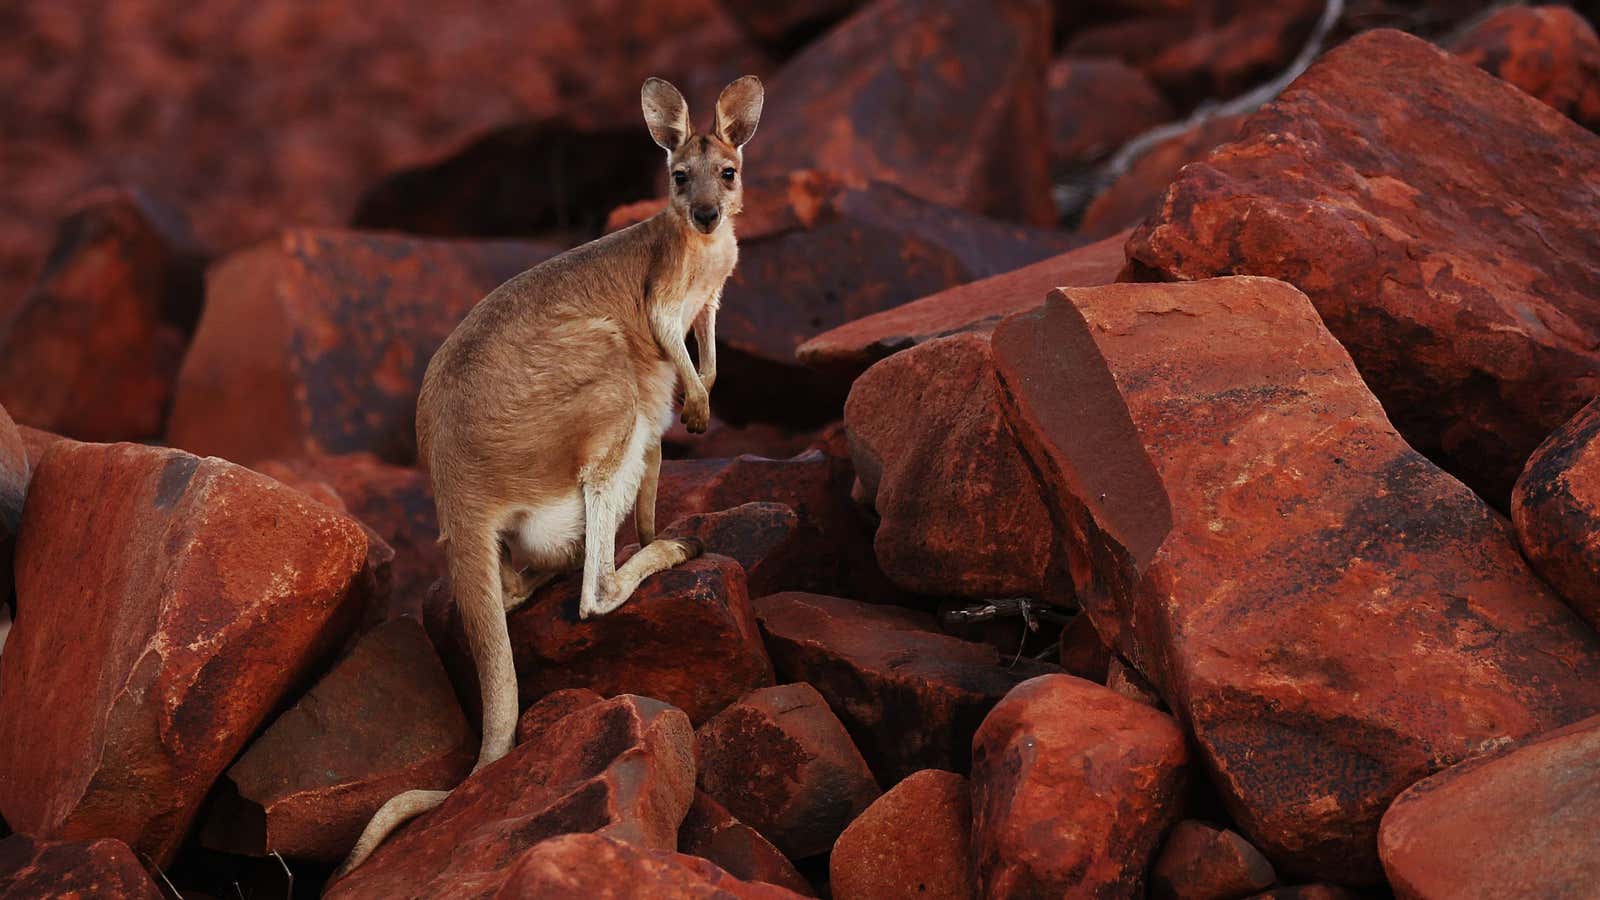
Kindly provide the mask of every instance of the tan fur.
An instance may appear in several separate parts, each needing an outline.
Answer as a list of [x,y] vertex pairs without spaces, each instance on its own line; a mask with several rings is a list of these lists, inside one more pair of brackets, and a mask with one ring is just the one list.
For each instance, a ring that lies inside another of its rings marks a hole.
[[[417,413],[419,453],[432,479],[451,583],[482,685],[484,724],[477,770],[510,752],[518,709],[505,613],[556,573],[583,566],[580,616],[603,615],[625,602],[643,578],[699,554],[698,542],[654,540],[654,507],[661,434],[669,422],[675,388],[684,390],[683,420],[694,433],[707,428],[710,389],[715,379],[714,323],[723,284],[738,260],[731,219],[742,207],[742,144],[754,133],[763,100],[760,82],[750,75],[731,84],[718,100],[715,127],[706,135],[692,134],[681,94],[659,78],[647,80],[640,96],[651,134],[668,152],[669,203],[660,215],[566,252],[507,281],[477,304],[435,354],[424,377]],[[359,864],[396,825],[443,802],[445,792],[413,791],[391,799],[367,826],[343,871]],[[631,507],[644,547],[619,570],[614,566],[616,530]],[[684,342],[693,328],[702,357],[697,371]]]

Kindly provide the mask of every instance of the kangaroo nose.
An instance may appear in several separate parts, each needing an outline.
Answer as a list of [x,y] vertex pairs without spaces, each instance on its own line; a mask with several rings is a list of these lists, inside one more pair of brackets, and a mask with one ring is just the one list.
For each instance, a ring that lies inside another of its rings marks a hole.
[[716,207],[708,206],[697,206],[692,209],[691,214],[694,221],[704,230],[709,231],[716,222],[719,216],[719,211]]

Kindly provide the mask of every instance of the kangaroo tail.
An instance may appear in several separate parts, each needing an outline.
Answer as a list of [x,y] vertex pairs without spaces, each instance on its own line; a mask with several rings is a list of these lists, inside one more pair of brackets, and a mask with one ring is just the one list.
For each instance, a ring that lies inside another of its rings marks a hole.
[[[480,751],[473,773],[506,755],[513,746],[518,707],[517,685],[499,580],[499,550],[493,530],[485,528],[465,529],[452,529],[447,554],[452,588],[479,677],[484,718]],[[391,798],[372,817],[338,875],[344,875],[362,863],[396,828],[415,817],[440,806],[449,795],[449,791],[411,790]]]

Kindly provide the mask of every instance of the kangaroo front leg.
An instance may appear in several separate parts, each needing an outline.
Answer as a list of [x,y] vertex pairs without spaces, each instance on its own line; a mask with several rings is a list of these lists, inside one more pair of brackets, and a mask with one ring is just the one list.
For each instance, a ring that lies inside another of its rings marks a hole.
[[618,594],[615,561],[615,537],[624,512],[608,479],[599,483],[585,482],[582,486],[585,514],[585,555],[579,610],[580,619],[603,614],[621,604],[610,602]]
[[657,490],[661,458],[661,446],[659,440],[651,442],[645,451],[644,469],[635,502],[634,513],[637,536],[641,547],[649,546],[655,539],[655,514]]
[[715,333],[715,321],[720,302],[720,296],[715,296],[703,308],[692,325],[697,344],[699,357],[699,375],[701,383],[709,395],[717,376]]
[[681,419],[691,433],[703,433],[708,426],[710,417],[709,394],[695,369],[686,345],[682,324],[672,314],[655,314],[650,317],[653,334],[661,349],[673,366],[678,380],[684,387],[684,401]]

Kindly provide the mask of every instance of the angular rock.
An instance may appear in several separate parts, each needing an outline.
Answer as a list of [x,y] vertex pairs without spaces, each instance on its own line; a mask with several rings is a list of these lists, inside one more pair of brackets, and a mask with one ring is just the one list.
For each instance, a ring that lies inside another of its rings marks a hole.
[[1593,627],[1600,631],[1600,400],[1586,405],[1578,414],[1551,434],[1534,452],[1512,492],[1511,516],[1522,550],[1539,574]]
[[944,336],[971,331],[987,333],[1005,316],[1037,307],[1051,288],[1063,286],[1092,286],[1114,282],[1125,263],[1123,247],[1130,232],[1125,232],[1083,247],[999,274],[953,287],[889,309],[854,319],[804,342],[796,352],[798,359],[809,367],[851,382],[875,362],[905,349]]
[[853,383],[844,411],[861,496],[879,515],[873,547],[881,570],[900,588],[915,594],[977,598],[1040,595],[1044,591],[1054,538],[1036,480],[1011,434],[999,404],[987,334],[967,333],[929,341],[876,364]]
[[921,898],[925,900],[968,900],[976,895],[969,866],[971,809],[968,779],[954,773],[929,769],[912,774],[884,794],[850,824],[835,843],[829,862],[830,886],[834,900],[887,900]]
[[1176,113],[1149,80],[1137,70],[1114,58],[1065,56],[1052,61],[1048,73],[1048,104],[1051,166],[1058,178],[1099,162],[1135,136],[1174,118]]
[[626,695],[583,708],[562,719],[560,728],[549,730],[474,774],[453,791],[442,805],[395,832],[364,864],[329,886],[327,898],[459,897],[490,898],[504,886],[518,897],[518,860],[547,838],[590,832],[650,850],[673,852],[679,825],[692,800],[694,785],[693,736],[687,719],[680,710],[648,698]]
[[881,794],[878,786],[850,736],[819,693],[808,684],[794,683],[757,690],[725,709],[698,729],[694,738],[699,788],[741,820],[756,829],[792,860],[826,853],[844,827]]
[[139,191],[122,189],[91,193],[61,224],[43,270],[10,319],[0,314],[0,398],[16,421],[78,439],[96,441],[149,439],[161,436],[182,354],[201,311],[203,255],[180,217]]
[[522,856],[507,876],[503,887],[493,895],[498,900],[546,900],[550,898],[611,898],[615,900],[653,900],[660,897],[675,900],[792,900],[806,895],[758,881],[742,881],[708,861],[691,855],[647,849],[617,839],[591,834],[569,834],[545,840]]
[[1031,662],[1012,670],[992,645],[965,641],[939,633],[931,617],[908,609],[803,593],[784,593],[758,599],[756,608],[780,681],[807,681],[827,699],[882,782],[892,784],[920,769],[937,768],[963,772],[969,767],[972,735],[997,701],[1024,679],[1055,668]]
[[471,307],[506,279],[554,254],[554,248],[531,243],[434,241],[371,233],[302,228],[226,257],[208,275],[205,311],[179,376],[167,438],[175,446],[249,465],[269,459],[367,451],[395,464],[415,461],[415,404],[421,377],[433,352]]
[[994,707],[973,740],[972,846],[979,897],[1046,896],[1114,897],[1142,896],[1147,868],[1165,830],[1180,816],[1187,755],[1184,734],[1172,718],[1087,681],[1064,675],[1047,675],[1023,682]]
[[713,416],[704,434],[690,434],[681,421],[674,422],[662,436],[663,455],[669,459],[697,458],[701,459],[728,458],[748,454],[777,459],[787,458],[803,451],[817,440],[822,429],[792,430],[768,423],[753,422],[738,426],[730,425]]
[[[29,467],[36,468],[45,451],[50,445],[68,440],[58,435],[25,426],[15,426],[25,450]],[[9,446],[9,440],[0,437],[0,446]],[[0,425],[0,435],[7,430],[4,425]],[[7,450],[9,454],[14,450]]]
[[1600,391],[1600,310],[1591,301],[1600,288],[1600,138],[1513,87],[1417,39],[1390,30],[1362,34],[1327,54],[1278,98],[1248,120],[1240,139],[1184,170],[1164,197],[1161,210],[1130,239],[1127,252],[1136,274],[1174,281],[1237,273],[1283,278],[1306,291],[1408,442],[1502,507],[1527,456],[1541,440]]
[[722,4],[744,32],[763,46],[775,52],[786,53],[802,46],[863,5],[863,0],[804,0],[775,4],[761,0],[723,0]]
[[16,552],[17,620],[0,661],[0,812],[14,829],[45,838],[118,837],[162,866],[171,860],[212,783],[291,690],[302,685],[346,635],[367,599],[358,594],[368,541],[357,523],[268,478],[217,459],[202,459],[177,451],[126,444],[83,444],[63,441],[49,448],[35,471]]
[[1461,763],[1408,788],[1384,814],[1378,850],[1397,898],[1585,897],[1600,883],[1600,859],[1595,836],[1600,833],[1600,716],[1591,718],[1497,753]]
[[1475,494],[1406,446],[1306,297],[1281,281],[1242,277],[1189,283],[1066,289],[1037,312],[1010,319],[994,333],[995,361],[1012,422],[1048,493],[1081,603],[1116,654],[1141,672],[1189,728],[1233,820],[1283,873],[1361,883],[1379,878],[1374,837],[1381,812],[1405,786],[1496,741],[1545,731],[1600,710],[1600,640],[1535,577],[1513,545],[1509,526]]
[[1510,83],[1592,131],[1600,129],[1600,39],[1585,16],[1563,5],[1501,8],[1449,43],[1447,48],[1466,61]]
[[1135,669],[1129,666],[1116,656],[1110,656],[1105,679],[1106,686],[1116,693],[1127,698],[1158,709],[1166,709],[1164,702],[1149,682]]
[[113,838],[88,841],[40,841],[17,833],[0,841],[0,897],[17,899],[51,897],[103,900],[161,900],[164,896],[127,844]]
[[477,742],[462,713],[449,680],[419,621],[401,618],[381,625],[358,640],[350,654],[263,733],[228,771],[200,836],[204,846],[261,857],[275,851],[290,857],[336,862],[345,858],[374,812],[391,797],[410,789],[449,790],[468,775],[476,756]]
[[1224,12],[1211,27],[1197,28],[1180,40],[1163,47],[1139,68],[1183,109],[1189,109],[1208,99],[1229,99],[1282,72],[1300,51],[1324,10],[1324,0],[1284,0],[1273,4],[1229,3],[1197,4]]
[[569,688],[551,692],[526,708],[519,717],[515,737],[517,745],[537,738],[569,714],[604,701],[600,695],[585,688]]
[[1050,38],[1050,9],[1040,0],[887,0],[870,5],[791,59],[770,83],[759,154],[752,152],[751,163],[762,173],[780,173],[802,169],[830,170],[855,181],[876,180],[896,183],[912,194],[941,205],[1042,225],[1055,221],[1049,193],[1048,140],[1045,94]]
[[789,507],[779,503],[746,503],[730,509],[690,515],[678,520],[660,533],[663,538],[692,537],[700,541],[705,551],[735,560],[745,572],[748,595],[760,596],[780,590],[786,574],[794,568],[805,565],[803,540],[799,537],[799,519]]
[[1226,900],[1253,895],[1270,888],[1277,878],[1270,863],[1239,834],[1195,820],[1184,820],[1175,825],[1167,837],[1150,873],[1150,897],[1163,900]]
[[[1138,156],[1107,186],[1103,188],[1085,208],[1077,230],[1080,235],[1093,239],[1102,239],[1138,225],[1160,208],[1162,197],[1182,169],[1190,163],[1204,158],[1217,147],[1235,139],[1246,119],[1245,115],[1211,117],[1153,145]],[[1126,244],[1125,236],[1119,236],[1118,250]]]
[[740,822],[720,804],[704,792],[697,792],[695,799],[683,821],[679,831],[678,848],[680,852],[708,860],[737,878],[774,884],[806,896],[815,895],[812,887],[785,856],[756,830]]

